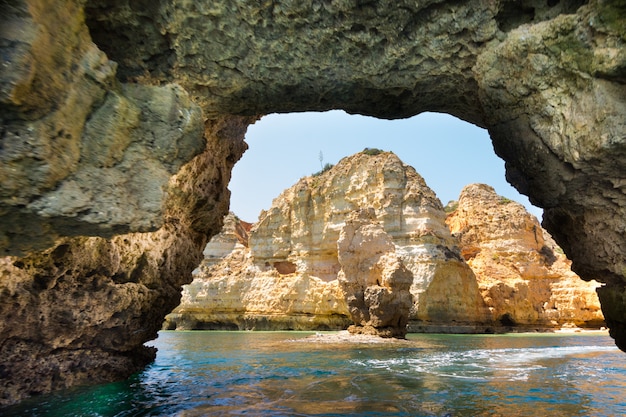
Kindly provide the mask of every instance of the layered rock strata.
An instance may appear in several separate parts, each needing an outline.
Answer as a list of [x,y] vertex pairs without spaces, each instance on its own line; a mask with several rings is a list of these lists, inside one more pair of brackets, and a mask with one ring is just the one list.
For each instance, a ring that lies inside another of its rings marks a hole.
[[[605,325],[596,290],[600,285],[597,281],[584,282],[571,269],[571,263],[538,222],[522,205],[497,195],[491,186],[474,183],[464,188],[459,200],[449,204],[446,222],[452,232],[452,248],[448,258],[458,250],[467,263],[428,261],[428,251],[419,255],[423,261],[419,268],[413,257],[418,256],[419,247],[408,248],[402,239],[392,239],[379,222],[372,210],[358,209],[348,214],[337,241],[337,260],[315,256],[316,250],[300,242],[298,260],[272,259],[271,270],[263,272],[252,260],[254,256],[241,233],[248,225],[232,215],[227,216],[222,233],[211,240],[205,250],[205,258],[192,283],[184,287],[181,305],[167,317],[166,329],[287,329],[312,330],[345,328],[350,321],[358,325],[352,327],[353,332],[401,336],[401,332],[386,328],[382,321],[395,323],[394,329],[405,328],[409,315],[403,313],[407,298],[389,290],[388,281],[398,281],[401,292],[405,283],[410,286],[411,296],[420,298],[411,308],[407,330],[411,332],[443,332],[542,331],[566,328],[600,328]],[[325,283],[298,275],[296,264],[306,264],[309,256],[314,256],[317,265],[338,263]],[[476,293],[476,285],[488,311],[484,315],[468,309],[468,305],[482,303],[471,299]],[[379,308],[379,299],[394,298],[395,309]],[[267,243],[277,245],[293,239],[288,237]],[[293,219],[297,224],[306,224],[306,219]],[[260,232],[275,236],[276,229]],[[278,197],[276,205],[289,204]],[[413,274],[404,266],[405,262],[417,273]],[[270,224],[285,224],[277,219]],[[380,310],[371,316],[370,309]],[[294,196],[289,190],[283,194]]]
[[[496,151],[506,162],[508,180],[545,210],[544,224],[568,255],[579,275],[606,283],[599,291],[605,317],[618,346],[626,350],[626,127],[624,123],[626,88],[626,12],[622,0],[541,2],[496,0],[400,2],[315,1],[234,2],[221,0],[206,4],[191,1],[67,0],[17,0],[0,3],[0,247],[5,255],[49,258],[51,249],[63,236],[100,236],[109,239],[115,234],[161,230],[177,223],[171,210],[191,213],[192,204],[174,209],[168,202],[181,189],[189,190],[198,207],[207,207],[205,234],[215,233],[226,211],[228,171],[240,153],[241,116],[293,111],[341,109],[386,118],[406,117],[426,110],[447,112],[488,129]],[[179,176],[180,169],[202,153],[201,133],[217,123],[228,126],[205,158],[208,182],[194,189],[194,177]],[[188,280],[185,255],[180,262],[181,280]],[[30,301],[24,308],[36,317],[39,304]],[[47,298],[45,288],[33,290],[33,299]],[[37,274],[28,270],[22,280],[34,282]],[[112,270],[103,256],[99,271]],[[10,293],[3,292],[2,304],[11,304]],[[167,258],[175,270],[178,260]],[[76,313],[69,303],[66,313]],[[72,380],[66,372],[58,378]],[[58,268],[72,270],[71,263]]]
[[304,274],[294,274],[293,264],[285,262],[272,265],[255,262],[248,246],[248,238],[254,236],[254,231],[242,235],[241,230],[249,229],[247,224],[231,213],[225,218],[222,232],[211,239],[204,251],[204,260],[194,272],[194,281],[183,287],[181,303],[171,314],[167,315],[164,328],[183,330],[187,329],[256,330],[337,330],[346,328],[350,324],[346,305],[337,282],[330,282]]
[[[425,329],[491,323],[472,271],[463,260],[454,239],[445,225],[445,213],[440,202],[413,168],[404,164],[393,154],[369,150],[344,159],[329,171],[302,179],[275,199],[270,209],[262,214],[249,233],[249,249],[239,244],[221,263],[215,264],[211,254],[198,272],[193,283],[185,287],[181,305],[168,318],[170,327],[241,327],[262,321],[254,328],[285,328],[283,323],[295,323],[286,328],[317,328],[346,326],[349,316],[360,329],[353,330],[398,336],[404,334],[407,320]],[[222,234],[234,241],[232,226]]]
[[538,222],[522,205],[497,195],[492,187],[482,184],[471,184],[463,189],[454,211],[450,213],[446,221],[453,235],[459,239],[462,255],[475,273],[482,295],[494,318],[500,325],[519,328],[601,327],[604,323],[596,290],[600,285],[597,281],[584,282],[571,269],[571,263]]

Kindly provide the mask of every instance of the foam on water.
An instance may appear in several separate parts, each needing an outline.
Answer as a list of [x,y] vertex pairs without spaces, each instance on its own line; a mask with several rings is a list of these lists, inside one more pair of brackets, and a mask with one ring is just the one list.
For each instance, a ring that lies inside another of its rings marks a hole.
[[479,349],[463,351],[429,352],[420,352],[412,356],[386,359],[353,360],[354,365],[383,369],[401,374],[418,373],[429,373],[445,377],[487,381],[496,380],[525,381],[533,371],[550,367],[549,359],[603,352],[615,352],[619,350],[613,346],[584,345],[582,346],[562,346],[527,348]]

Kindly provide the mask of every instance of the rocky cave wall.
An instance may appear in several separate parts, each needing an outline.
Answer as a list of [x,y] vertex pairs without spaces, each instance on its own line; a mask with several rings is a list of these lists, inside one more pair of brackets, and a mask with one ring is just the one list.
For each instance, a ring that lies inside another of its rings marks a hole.
[[[599,291],[605,317],[618,346],[626,350],[626,107],[626,7],[622,1],[431,1],[351,0],[243,1],[15,0],[0,2],[0,247],[4,255],[0,286],[3,320],[0,332],[2,402],[85,381],[123,377],[150,359],[140,345],[153,337],[162,318],[178,300],[175,289],[188,281],[208,236],[217,233],[228,206],[227,186],[231,168],[244,150],[243,133],[256,116],[273,112],[339,109],[386,118],[400,118],[426,111],[444,111],[488,129],[496,151],[506,162],[508,180],[545,210],[544,224],[574,262],[573,268],[584,278],[606,283]],[[113,365],[120,355],[133,358],[125,371]],[[82,376],[71,360],[80,357],[81,369],[90,369]],[[102,352],[100,363],[92,357],[90,351]],[[54,322],[55,335],[43,330]],[[124,293],[125,303],[113,294]]]

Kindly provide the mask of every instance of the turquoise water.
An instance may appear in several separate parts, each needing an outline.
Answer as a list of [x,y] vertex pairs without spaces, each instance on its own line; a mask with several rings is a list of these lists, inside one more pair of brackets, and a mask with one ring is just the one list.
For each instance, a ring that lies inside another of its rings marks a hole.
[[604,335],[501,335],[493,336],[409,335],[409,342],[398,344],[322,344],[294,341],[312,333],[274,332],[162,332],[153,343],[159,350],[156,362],[127,381],[66,391],[28,401],[16,407],[0,410],[2,416],[207,416],[217,415],[276,416],[329,416],[350,415],[373,416],[620,416],[626,414],[626,354],[616,349],[611,338]]

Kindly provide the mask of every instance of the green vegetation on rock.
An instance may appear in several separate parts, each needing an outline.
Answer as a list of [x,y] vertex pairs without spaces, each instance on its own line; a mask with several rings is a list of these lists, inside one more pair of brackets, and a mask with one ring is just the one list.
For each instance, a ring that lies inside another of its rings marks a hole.
[[335,164],[327,163],[326,163],[321,170],[317,172],[312,174],[313,177],[316,177],[326,172],[331,169],[334,165]]
[[371,156],[380,155],[378,154],[384,153],[384,151],[380,149],[374,148],[367,148],[367,147],[360,153]]

